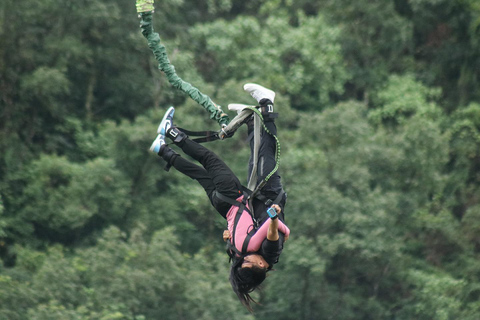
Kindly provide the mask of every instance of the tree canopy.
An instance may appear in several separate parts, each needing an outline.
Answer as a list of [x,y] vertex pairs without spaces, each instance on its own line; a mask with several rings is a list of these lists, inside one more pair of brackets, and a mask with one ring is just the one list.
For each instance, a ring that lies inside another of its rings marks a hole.
[[[179,126],[195,130],[219,129],[201,107],[173,89],[160,71],[139,29],[134,0],[58,1],[46,0],[3,0],[0,4],[0,319],[102,319],[242,319],[340,319],[344,320],[391,319],[479,320],[480,316],[480,3],[475,0],[297,0],[157,1],[153,20],[177,73],[225,108],[230,103],[253,103],[252,98],[241,89],[245,82],[256,82],[275,90],[281,153],[280,173],[288,195],[285,217],[292,233],[276,266],[261,291],[253,295],[261,304],[251,315],[240,305],[228,282],[229,265],[221,235],[226,223],[212,208],[202,188],[175,170],[163,171],[164,162],[148,151],[164,112],[171,104],[176,107],[175,120]],[[232,138],[208,144],[245,183],[249,152],[243,127]]]

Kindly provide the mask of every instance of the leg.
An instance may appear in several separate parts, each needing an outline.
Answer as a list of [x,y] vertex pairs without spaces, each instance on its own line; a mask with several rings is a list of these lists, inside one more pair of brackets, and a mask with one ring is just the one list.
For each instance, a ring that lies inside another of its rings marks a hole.
[[[214,183],[216,190],[226,196],[234,199],[242,194],[242,186],[236,175],[231,170],[215,153],[201,145],[185,137],[181,142],[176,143],[185,153],[201,163]],[[172,131],[168,131],[167,135],[168,137]],[[176,127],[171,129],[176,130]]]
[[[219,159],[214,153],[200,145],[192,141],[182,132],[172,126],[175,109],[171,106],[165,114],[157,130],[158,135],[150,148],[151,151],[161,156],[169,165],[173,165],[175,168],[189,177],[199,182],[206,192],[212,204],[222,216],[225,216],[231,206],[215,197],[215,191],[219,192],[228,197],[237,198],[242,189],[240,182],[237,178],[224,162]],[[182,158],[173,150],[165,144],[165,140],[166,136],[183,149],[185,153],[202,163],[203,168],[192,163]]]
[[[165,138],[168,137],[188,155],[201,163],[215,186],[216,191],[224,195],[235,199],[242,194],[242,186],[239,180],[226,164],[213,152],[199,144],[189,139],[187,135],[173,126],[173,116],[175,111],[174,107],[170,107],[165,114],[157,130],[158,136],[150,148],[150,150],[161,155],[169,164],[173,165],[174,160],[179,156],[174,151],[168,148],[169,151],[162,153],[160,149],[165,148]],[[197,174],[199,171],[195,169],[195,175],[192,179],[197,179]],[[186,171],[189,172],[190,166]]]
[[215,186],[211,178],[208,173],[204,168],[197,165],[183,158],[169,147],[166,145],[160,149],[159,155],[166,161],[174,167],[180,172],[194,180],[197,180],[204,189],[209,197],[210,198],[212,194],[215,190]]
[[196,180],[202,186],[210,200],[211,203],[224,219],[230,207],[230,205],[224,202],[220,201],[214,196],[216,189],[215,183],[206,169],[191,162],[178,155],[175,151],[166,145],[163,145],[160,149],[159,155],[172,166],[180,172],[194,180]]
[[[259,104],[259,110],[261,111],[266,129],[262,127],[260,131],[259,144],[257,159],[258,163],[256,164],[257,186],[261,182],[268,176],[269,178],[266,184],[261,188],[261,195],[271,200],[277,200],[279,205],[283,208],[279,216],[284,220],[284,209],[286,201],[286,195],[282,191],[283,189],[280,176],[277,172],[270,176],[269,175],[277,165],[275,156],[277,144],[275,137],[277,133],[277,129],[274,121],[278,114],[273,111],[273,103],[275,96],[274,92],[261,86],[254,84],[246,84],[243,88],[253,96]],[[269,217],[266,214],[265,199],[262,200],[255,198],[253,204],[255,215],[259,221],[263,221]],[[252,120],[247,126],[248,127],[251,153],[249,163],[249,178],[254,170],[254,137],[254,124]],[[281,199],[277,199],[280,194],[284,194]]]
[[[276,135],[277,129],[273,119],[266,119],[265,125],[271,134],[267,133],[262,127],[261,133],[260,148],[259,148],[257,173],[258,179],[257,184],[261,182],[266,176],[272,172],[276,165],[275,153],[276,149],[276,139],[270,134]],[[269,179],[266,185],[261,190],[270,198],[275,198],[278,193],[282,190],[281,177],[276,171]],[[253,154],[254,150],[253,135],[253,126],[248,127],[249,132],[251,153],[249,161],[249,178],[253,167]]]
[[[276,165],[275,153],[276,149],[276,139],[271,135],[276,135],[277,131],[274,121],[278,114],[274,113],[273,106],[275,96],[275,92],[257,84],[249,83],[244,85],[244,90],[248,92],[259,104],[259,109],[262,113],[265,125],[270,134],[265,131],[263,126],[261,130],[260,147],[258,152],[257,175],[257,185],[267,176],[272,172]],[[282,189],[279,173],[274,173],[269,179],[267,183],[262,189],[262,193],[269,193],[278,194]],[[248,177],[250,177],[254,166],[253,159],[254,150],[253,121],[247,123],[250,141],[251,153],[249,164],[249,168]]]

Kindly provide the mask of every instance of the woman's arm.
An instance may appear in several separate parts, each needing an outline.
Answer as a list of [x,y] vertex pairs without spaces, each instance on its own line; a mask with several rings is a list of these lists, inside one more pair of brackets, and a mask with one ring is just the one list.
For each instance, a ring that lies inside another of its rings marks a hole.
[[279,239],[278,228],[278,219],[273,219],[270,224],[267,233],[267,239],[271,241],[276,241]]
[[[277,218],[273,219],[271,219],[271,222],[268,229],[267,234],[267,239],[271,241],[277,241],[279,238],[278,229],[279,223],[279,219]],[[271,206],[273,207],[278,215],[281,211],[281,208],[277,205],[275,204]]]
[[[255,252],[259,250],[261,246],[265,239],[272,241],[279,241],[283,243],[285,241],[281,234],[285,235],[285,239],[289,237],[290,231],[288,227],[279,219],[267,219],[252,237],[248,246],[248,252]],[[278,238],[274,235],[277,234]],[[278,240],[271,240],[276,239]]]

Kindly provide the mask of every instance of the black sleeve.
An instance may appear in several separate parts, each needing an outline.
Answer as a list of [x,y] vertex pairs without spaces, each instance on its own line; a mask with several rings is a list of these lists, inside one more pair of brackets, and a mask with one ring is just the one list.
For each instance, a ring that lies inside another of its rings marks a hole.
[[273,241],[266,239],[263,242],[261,248],[261,254],[269,265],[271,267],[278,262],[278,261],[283,249],[284,237],[283,233],[279,232],[279,240]]

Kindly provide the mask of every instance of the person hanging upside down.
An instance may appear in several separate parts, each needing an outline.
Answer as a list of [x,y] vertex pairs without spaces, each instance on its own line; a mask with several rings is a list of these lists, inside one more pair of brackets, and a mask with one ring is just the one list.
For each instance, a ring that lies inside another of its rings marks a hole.
[[[264,124],[268,132],[263,127],[261,132],[257,166],[257,185],[267,177],[267,183],[261,187],[260,192],[252,197],[229,167],[213,152],[191,139],[173,124],[174,107],[169,107],[157,130],[158,135],[149,149],[164,159],[168,164],[189,177],[198,181],[205,191],[211,203],[221,216],[227,220],[227,228],[222,235],[227,244],[227,251],[232,261],[229,278],[233,289],[242,303],[248,310],[252,311],[251,302],[255,302],[250,295],[266,278],[266,274],[278,261],[283,249],[283,243],[288,239],[290,231],[285,222],[284,210],[287,197],[278,174],[274,169],[276,165],[275,155],[276,143],[274,136],[277,130],[274,120],[278,114],[273,112],[274,92],[257,84],[246,84],[243,89],[251,94],[257,101],[264,120]],[[251,150],[248,177],[251,177],[254,169],[253,116],[247,123]],[[166,138],[171,139],[183,152],[199,162],[200,166],[185,159],[166,144]],[[240,111],[246,106],[235,104],[228,109]]]

